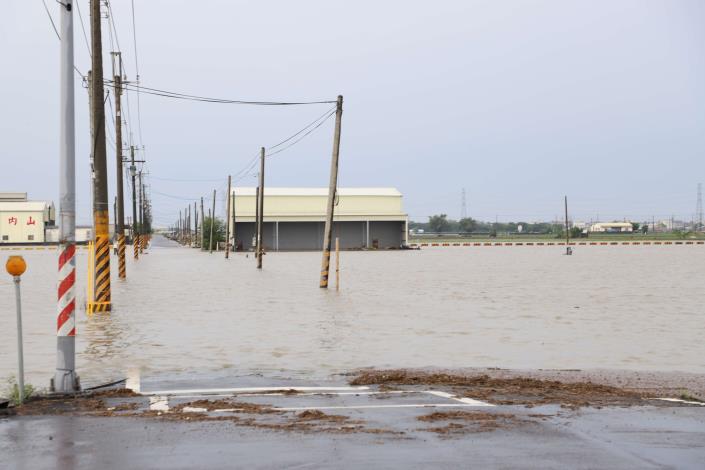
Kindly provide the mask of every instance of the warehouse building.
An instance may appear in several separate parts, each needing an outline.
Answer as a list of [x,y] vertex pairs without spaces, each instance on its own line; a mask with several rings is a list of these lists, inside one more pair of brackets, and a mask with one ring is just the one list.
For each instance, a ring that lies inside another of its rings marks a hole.
[[42,201],[29,201],[26,193],[18,193],[0,192],[0,244],[24,244],[45,243],[47,226],[53,226],[55,219],[55,210],[52,202]]
[[[407,245],[408,216],[402,209],[402,194],[394,188],[338,188],[334,214],[333,237],[339,237],[341,249],[397,249]],[[267,251],[322,250],[328,193],[328,188],[264,188],[263,245]],[[255,232],[256,203],[256,188],[237,188],[233,190],[235,226],[235,245],[239,249],[252,250]],[[234,216],[231,208],[230,219]]]
[[601,223],[595,223],[590,226],[590,232],[597,233],[633,233],[633,226],[631,222],[603,222]]

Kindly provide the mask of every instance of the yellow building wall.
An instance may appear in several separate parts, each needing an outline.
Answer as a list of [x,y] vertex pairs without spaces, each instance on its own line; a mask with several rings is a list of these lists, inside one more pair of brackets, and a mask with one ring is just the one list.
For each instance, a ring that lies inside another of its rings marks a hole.
[[0,211],[0,243],[44,243],[44,211]]
[[[334,211],[336,220],[406,220],[406,215],[402,210],[402,196],[345,195],[340,195]],[[326,213],[327,196],[302,196],[298,195],[290,196],[265,195],[264,204],[264,220],[297,221],[307,221],[324,220]],[[236,195],[235,200],[235,215],[238,222],[253,221],[256,213],[255,196],[247,195]]]

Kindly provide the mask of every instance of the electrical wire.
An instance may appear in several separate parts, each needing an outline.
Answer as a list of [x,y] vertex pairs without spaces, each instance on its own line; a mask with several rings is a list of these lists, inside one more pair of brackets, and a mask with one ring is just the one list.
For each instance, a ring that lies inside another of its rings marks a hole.
[[334,110],[328,113],[323,120],[319,122],[316,126],[312,128],[298,139],[286,146],[276,151],[269,153],[266,157],[271,157],[284,151],[295,145],[312,133],[320,127],[332,116],[337,112]]
[[77,1],[75,3],[78,13],[80,23],[85,43],[89,55],[92,59],[92,54],[84,23],[81,12],[80,7],[80,3],[81,2]]
[[126,83],[122,86],[137,93],[159,96],[176,99],[204,102],[226,104],[256,105],[269,106],[283,106],[302,105],[327,104],[336,103],[336,101],[327,100],[315,101],[286,102],[278,101],[261,101],[239,100],[220,98],[207,97],[195,95],[186,94],[159,89],[135,85]]
[[[59,41],[61,41],[61,37],[54,21],[46,4],[45,0],[42,0],[44,7],[50,21],[52,27]],[[77,65],[73,64],[73,67],[76,72],[85,82],[86,77],[80,71],[76,66]]]

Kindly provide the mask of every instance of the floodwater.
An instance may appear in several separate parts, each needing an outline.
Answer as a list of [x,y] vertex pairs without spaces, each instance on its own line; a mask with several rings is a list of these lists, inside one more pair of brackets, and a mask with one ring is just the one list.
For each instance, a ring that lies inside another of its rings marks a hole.
[[[238,253],[225,260],[222,252],[210,255],[157,238],[153,247],[136,263],[128,257],[128,280],[121,282],[113,269],[113,313],[87,316],[83,307],[77,310],[77,368],[84,385],[125,377],[131,370],[147,375],[248,375],[320,378],[359,367],[411,367],[602,368],[641,370],[671,370],[705,373],[705,274],[705,247],[696,245],[668,246],[576,246],[573,256],[563,256],[563,247],[446,247],[415,251],[343,252],[341,256],[341,290],[318,288],[320,253],[270,253],[264,257],[264,270],[256,270],[253,257]],[[38,251],[0,251],[3,266],[7,255],[22,253],[29,265],[22,282],[26,381],[44,388],[55,368],[55,318],[56,250]],[[15,311],[11,278],[3,272],[0,276],[0,381],[16,373]],[[78,257],[78,303],[85,301],[86,255],[82,249]]]

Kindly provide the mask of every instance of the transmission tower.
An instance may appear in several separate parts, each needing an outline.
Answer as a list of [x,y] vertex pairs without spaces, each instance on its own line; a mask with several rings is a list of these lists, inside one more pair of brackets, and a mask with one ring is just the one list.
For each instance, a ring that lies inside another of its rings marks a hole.
[[703,216],[702,193],[702,183],[698,183],[697,190],[697,204],[696,208],[697,226],[696,230],[703,230]]
[[461,209],[460,218],[463,219],[467,218],[467,207],[466,196],[466,192],[465,188],[462,188],[461,197]]

